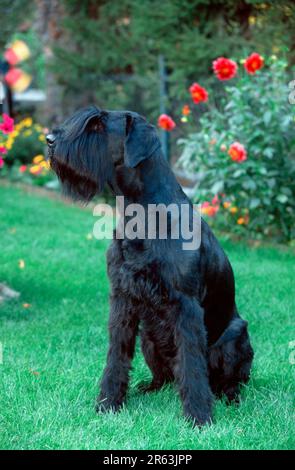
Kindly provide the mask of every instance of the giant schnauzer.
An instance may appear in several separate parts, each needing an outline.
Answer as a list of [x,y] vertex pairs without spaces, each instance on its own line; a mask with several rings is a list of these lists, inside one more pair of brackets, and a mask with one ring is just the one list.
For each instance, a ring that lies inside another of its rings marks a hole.
[[[169,236],[172,222],[170,218],[167,239],[153,238],[131,239],[120,236],[114,230],[114,239],[107,253],[108,273],[111,283],[109,330],[110,343],[97,406],[99,411],[118,410],[125,400],[137,333],[140,333],[143,354],[152,374],[152,382],[141,389],[148,391],[159,390],[165,383],[176,381],[182,402],[185,416],[191,418],[196,426],[212,421],[213,394],[219,397],[224,396],[227,401],[238,401],[241,385],[248,382],[253,355],[247,329],[247,322],[240,317],[235,304],[235,289],[233,272],[228,259],[205,221],[201,221],[201,245],[195,250],[184,250],[181,235],[177,240]],[[124,196],[125,202],[139,204],[146,209],[150,204],[177,205],[187,204],[191,210],[190,223],[193,209],[191,203],[182,190],[161,151],[161,146],[155,127],[147,123],[145,119],[136,113],[127,111],[105,111],[93,106],[77,112],[62,125],[47,136],[51,166],[61,181],[68,194],[75,198],[88,202],[108,185],[115,195]]]

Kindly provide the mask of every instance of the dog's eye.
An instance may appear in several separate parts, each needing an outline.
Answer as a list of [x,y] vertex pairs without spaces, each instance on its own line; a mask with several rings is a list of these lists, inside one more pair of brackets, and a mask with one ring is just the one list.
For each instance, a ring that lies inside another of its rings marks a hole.
[[99,133],[104,131],[105,129],[105,125],[102,121],[101,119],[96,119],[89,123],[88,130],[90,131],[94,131]]

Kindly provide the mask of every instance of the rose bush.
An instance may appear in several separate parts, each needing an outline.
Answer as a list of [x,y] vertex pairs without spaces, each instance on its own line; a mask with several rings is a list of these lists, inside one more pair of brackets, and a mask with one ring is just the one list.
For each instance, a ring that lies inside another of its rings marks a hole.
[[196,192],[195,201],[202,201],[202,211],[223,229],[228,231],[247,232],[251,237],[262,238],[266,236],[274,237],[282,242],[295,239],[294,217],[295,209],[295,158],[294,107],[288,101],[288,78],[285,61],[272,56],[264,65],[264,59],[255,52],[242,62],[244,66],[238,69],[234,64],[222,58],[214,62],[214,72],[220,80],[228,80],[238,74],[238,78],[226,82],[224,97],[216,106],[212,106],[213,98],[208,95],[208,108],[201,117],[198,130],[179,141],[183,148],[180,165],[191,172],[198,172],[200,179]]

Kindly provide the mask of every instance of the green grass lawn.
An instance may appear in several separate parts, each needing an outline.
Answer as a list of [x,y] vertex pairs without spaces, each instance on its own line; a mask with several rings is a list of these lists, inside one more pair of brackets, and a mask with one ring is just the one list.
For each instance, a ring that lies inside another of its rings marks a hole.
[[[251,248],[241,244],[223,243],[233,265],[236,277],[238,307],[244,318],[248,320],[255,358],[251,381],[244,391],[241,405],[228,407],[220,401],[216,402],[214,412],[214,424],[201,430],[195,429],[182,417],[180,399],[172,386],[151,395],[140,395],[136,388],[138,382],[149,379],[150,374],[138,347],[132,373],[127,405],[120,414],[97,415],[94,411],[97,386],[105,361],[107,349],[108,285],[105,262],[105,253],[108,242],[91,239],[87,236],[92,230],[94,219],[90,210],[85,210],[14,187],[0,186],[1,247],[0,254],[0,282],[4,280],[12,287],[21,292],[21,299],[0,305],[0,341],[3,347],[3,362],[0,366],[0,449],[294,449],[294,378],[295,366],[289,363],[289,342],[295,340],[294,321],[294,285],[295,273],[294,252],[276,248]],[[20,269],[19,260],[24,260],[25,267]]]

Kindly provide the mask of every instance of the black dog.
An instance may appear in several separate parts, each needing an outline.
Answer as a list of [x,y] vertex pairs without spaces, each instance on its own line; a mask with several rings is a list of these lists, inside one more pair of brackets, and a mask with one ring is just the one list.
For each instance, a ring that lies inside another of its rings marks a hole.
[[[225,395],[229,401],[238,400],[241,384],[248,382],[253,353],[248,335],[246,322],[240,318],[235,303],[235,287],[231,265],[207,224],[202,220],[200,248],[193,250],[183,250],[183,238],[172,239],[171,234],[172,219],[168,220],[168,239],[118,239],[116,232],[107,254],[108,270],[112,288],[110,302],[110,343],[106,367],[103,375],[97,408],[102,411],[119,409],[125,400],[131,363],[134,352],[136,337],[140,327],[142,351],[153,376],[152,382],[143,389],[147,391],[157,390],[167,383],[175,380],[178,386],[185,414],[197,424],[211,422],[213,393],[218,396]],[[187,204],[190,209],[190,224],[192,220],[192,205],[177,182],[173,173],[162,155],[161,146],[155,129],[136,113],[125,111],[102,111],[94,106],[78,112],[47,137],[51,166],[71,196],[88,202],[107,185],[118,195],[124,195],[126,203],[140,203],[146,211],[149,204]]]

